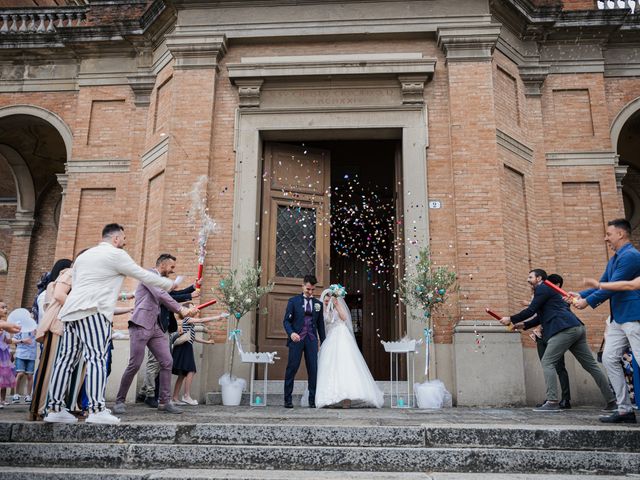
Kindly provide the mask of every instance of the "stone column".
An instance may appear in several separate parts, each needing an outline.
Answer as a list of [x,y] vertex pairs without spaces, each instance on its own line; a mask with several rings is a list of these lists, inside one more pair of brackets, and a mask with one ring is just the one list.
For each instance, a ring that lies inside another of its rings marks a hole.
[[[488,24],[483,26],[442,28],[438,30],[438,44],[446,54],[449,85],[451,151],[454,175],[456,236],[455,241],[460,292],[460,304],[465,320],[459,322],[454,331],[454,357],[457,387],[455,392],[458,405],[489,405],[496,402],[519,403],[524,402],[524,374],[522,364],[522,347],[520,341],[507,343],[505,329],[484,321],[487,317],[484,308],[489,304],[499,312],[505,311],[508,297],[503,293],[507,287],[500,178],[503,174],[497,151],[492,55],[500,31],[499,26]],[[492,344],[483,352],[474,350],[478,338],[490,339]]]
[[[215,170],[211,163],[211,145],[218,64],[227,51],[225,36],[195,35],[178,32],[168,37],[167,46],[175,60],[172,84],[172,105],[165,176],[164,206],[162,220],[162,234],[160,244],[164,250],[177,254],[181,271],[195,279],[197,263],[191,238],[193,234],[192,226],[187,225],[186,215],[190,205],[189,191],[199,176],[208,175]],[[202,360],[199,385],[200,394],[212,390],[218,390],[217,382],[226,358],[225,351],[229,347],[222,345],[205,348]],[[203,294],[210,298],[212,260],[216,255],[216,251],[210,250],[205,268]]]
[[23,305],[23,297],[25,290],[25,282],[34,223],[33,212],[17,212],[14,220],[10,222],[12,233],[11,251],[8,261],[8,266],[7,279],[5,291],[5,300],[9,306],[10,310],[24,306],[29,306],[29,303]]

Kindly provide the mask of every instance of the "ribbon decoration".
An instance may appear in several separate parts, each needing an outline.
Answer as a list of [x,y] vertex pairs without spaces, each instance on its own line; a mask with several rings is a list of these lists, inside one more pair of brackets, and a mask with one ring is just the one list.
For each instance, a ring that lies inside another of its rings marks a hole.
[[241,330],[242,329],[236,329],[232,331],[231,331],[229,336],[228,339],[231,340],[238,339],[240,338],[242,333]]
[[425,339],[425,353],[426,357],[425,370],[425,375],[428,379],[428,374],[430,358],[430,345],[432,338],[432,329],[431,329],[427,327],[423,331]]

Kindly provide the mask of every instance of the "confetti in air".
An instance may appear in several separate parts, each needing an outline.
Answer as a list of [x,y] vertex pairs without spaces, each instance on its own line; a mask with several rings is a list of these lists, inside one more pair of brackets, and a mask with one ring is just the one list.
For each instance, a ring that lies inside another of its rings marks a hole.
[[209,216],[207,204],[208,200],[206,190],[208,176],[202,175],[196,181],[190,193],[191,203],[191,207],[189,211],[189,219],[194,226],[199,225],[198,236],[198,246],[197,250],[198,260],[198,273],[195,287],[200,288],[206,254],[206,246],[209,235],[215,230],[216,222]]

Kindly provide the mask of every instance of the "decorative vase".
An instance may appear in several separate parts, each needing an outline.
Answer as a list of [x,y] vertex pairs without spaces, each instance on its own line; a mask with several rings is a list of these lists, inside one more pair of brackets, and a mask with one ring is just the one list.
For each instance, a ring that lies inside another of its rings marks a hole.
[[237,406],[241,404],[242,394],[246,386],[246,381],[242,378],[238,378],[227,373],[225,373],[219,378],[218,382],[221,388],[223,405],[228,406]]
[[222,385],[221,384],[222,397],[222,401],[223,405],[228,406],[239,406],[241,402],[243,390],[244,390],[245,382],[234,382]]

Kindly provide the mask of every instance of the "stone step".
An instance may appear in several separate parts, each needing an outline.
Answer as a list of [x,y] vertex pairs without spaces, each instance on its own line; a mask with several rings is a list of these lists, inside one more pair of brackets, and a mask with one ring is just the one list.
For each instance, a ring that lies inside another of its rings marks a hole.
[[640,471],[640,453],[590,451],[483,448],[329,447],[229,445],[205,445],[101,443],[36,443],[11,442],[0,444],[0,466],[15,466],[17,458],[24,467],[79,468],[157,469],[172,468],[179,465],[191,468],[242,469],[258,470],[265,469],[335,471],[422,472],[437,471],[443,472],[552,473],[621,474]]
[[237,424],[203,423],[124,423],[117,425],[96,425],[80,423],[74,425],[48,424],[41,422],[0,423],[0,441],[24,443],[134,443],[216,445],[318,446],[434,448],[442,447],[467,448],[471,447],[556,450],[590,450],[624,452],[636,452],[640,443],[640,428],[622,428],[618,426],[556,426],[460,424],[448,425],[336,425],[266,424],[255,423]]
[[[197,479],[226,480],[291,480],[293,472],[285,470],[226,470],[204,469],[129,470],[103,469],[98,471],[94,469],[54,468],[22,468],[14,467],[3,469],[3,480],[97,480],[107,478],[117,480],[174,480]],[[525,474],[527,475],[484,473],[456,473],[434,472],[425,473],[407,472],[390,472],[296,471],[294,476],[298,480],[418,480],[617,480],[638,479],[636,475],[605,476],[597,475]]]

